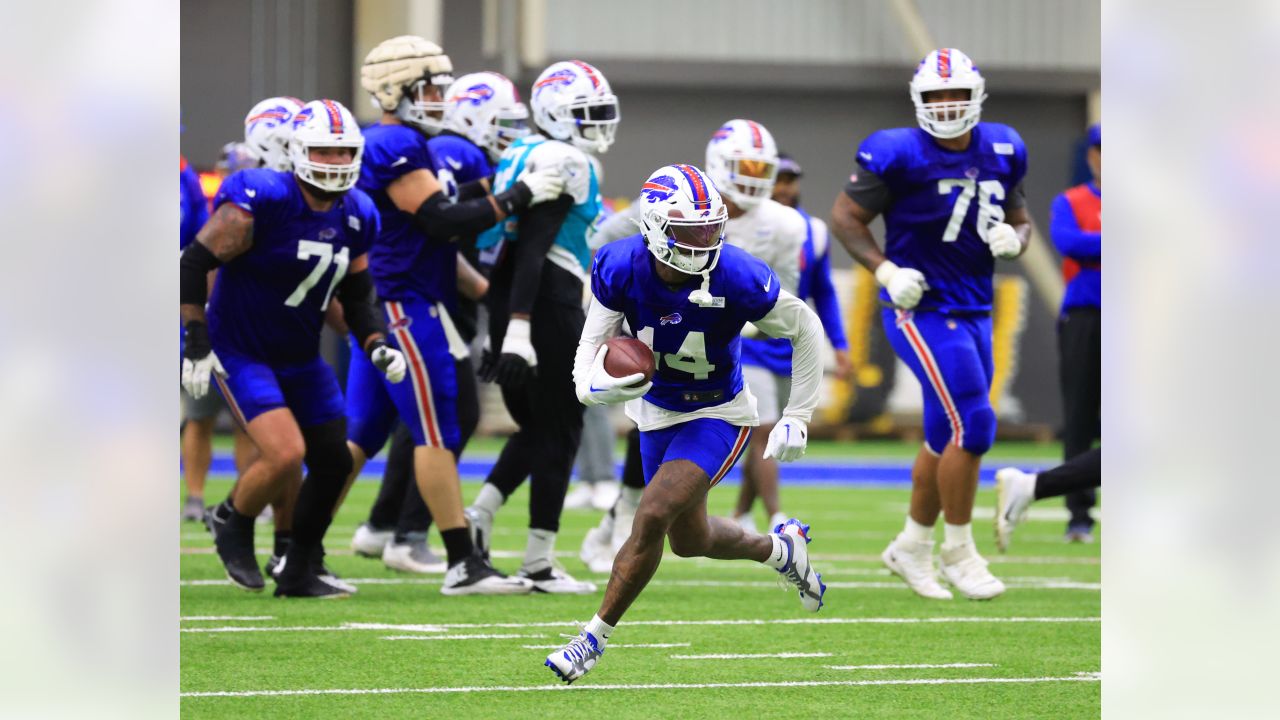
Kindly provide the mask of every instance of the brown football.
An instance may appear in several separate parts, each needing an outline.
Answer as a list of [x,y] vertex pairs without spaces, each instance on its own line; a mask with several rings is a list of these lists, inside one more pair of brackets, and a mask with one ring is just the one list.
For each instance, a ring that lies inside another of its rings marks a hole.
[[651,380],[656,370],[653,352],[640,340],[628,337],[616,337],[605,342],[609,349],[604,359],[604,369],[610,375],[618,378],[641,372],[644,376],[642,381],[633,384],[633,386],[641,385]]

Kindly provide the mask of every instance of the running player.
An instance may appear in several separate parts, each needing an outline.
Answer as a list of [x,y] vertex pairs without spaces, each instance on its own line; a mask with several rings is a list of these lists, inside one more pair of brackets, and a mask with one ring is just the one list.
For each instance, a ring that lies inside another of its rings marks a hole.
[[1050,497],[1062,496],[1085,491],[1095,492],[1101,485],[1101,448],[1093,448],[1073,457],[1061,465],[1039,473],[1026,473],[1012,467],[999,469],[996,474],[997,503],[995,517],[996,543],[1000,552],[1005,552],[1011,541],[1013,531],[1023,519],[1032,502]]
[[[986,83],[972,61],[958,49],[944,48],[927,54],[909,84],[919,127],[884,130],[872,134],[859,146],[856,169],[832,208],[832,230],[855,259],[872,271],[882,287],[883,323],[896,353],[918,377],[924,396],[924,445],[915,459],[910,509],[905,528],[881,555],[886,565],[926,598],[950,599],[953,595],[938,583],[932,557],[933,528],[940,511],[945,517],[945,540],[940,552],[942,575],[968,599],[989,599],[1004,593],[1004,584],[990,573],[972,538],[971,519],[981,459],[995,441],[996,417],[988,398],[992,375],[992,277],[996,259],[1016,259],[1026,248],[1031,228],[1022,184],[1026,169],[1026,149],[1018,133],[1006,125],[979,122]],[[886,230],[885,252],[878,247],[868,225],[883,212]]]
[[[240,478],[233,505],[214,542],[231,581],[251,591],[265,587],[254,557],[254,519],[279,489],[280,483],[306,463],[308,471],[297,500],[291,544],[277,579],[276,596],[325,597],[351,592],[321,579],[317,570],[323,559],[322,540],[352,461],[346,446],[342,397],[334,374],[319,356],[318,345],[324,311],[332,294],[341,298],[346,322],[360,340],[359,347],[391,382],[404,379],[405,358],[385,342],[385,326],[373,303],[373,284],[369,276],[367,253],[378,231],[378,213],[365,193],[353,189],[359,176],[364,140],[351,112],[332,100],[310,102],[293,118],[292,173],[261,169],[244,170],[225,180],[216,198],[214,215],[183,254],[181,264],[181,313],[186,332],[182,384],[194,398],[204,397],[212,374],[235,414],[260,450],[259,457]],[[206,277],[214,268],[221,268],[209,305],[206,328]]]
[[[758,420],[753,396],[743,380],[739,359],[742,327],[749,321],[772,336],[789,338],[794,344],[794,386],[789,405],[770,435],[765,454],[786,462],[801,457],[806,449],[808,420],[817,404],[822,371],[820,323],[810,308],[779,286],[778,276],[761,261],[723,241],[728,212],[710,178],[694,166],[676,165],[659,168],[643,185],[642,234],[606,245],[597,253],[592,270],[592,300],[573,366],[577,395],[584,404],[627,403],[626,412],[639,426],[646,487],[629,537],[614,560],[612,575],[598,613],[571,642],[544,661],[563,681],[572,682],[591,670],[604,652],[609,635],[656,571],[666,539],[677,556],[756,560],[775,569],[795,587],[805,609],[814,613],[821,608],[825,587],[808,560],[808,526],[792,518],[765,536],[746,532],[733,519],[707,516],[706,496],[736,462]],[[613,378],[603,369],[608,350],[600,345],[617,334],[623,319],[653,351],[658,370],[651,382],[640,384],[641,374]]]

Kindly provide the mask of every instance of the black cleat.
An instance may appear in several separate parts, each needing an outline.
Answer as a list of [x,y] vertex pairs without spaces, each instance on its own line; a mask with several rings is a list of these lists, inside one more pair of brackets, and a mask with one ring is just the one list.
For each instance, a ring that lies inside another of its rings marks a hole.
[[265,581],[257,566],[253,543],[253,528],[251,524],[245,529],[239,528],[229,523],[225,523],[218,530],[215,540],[217,553],[224,566],[228,578],[236,585],[248,591],[258,592],[264,589]]
[[351,593],[327,582],[311,572],[304,572],[301,577],[282,579],[277,576],[277,585],[274,593],[275,597],[304,597],[326,599],[349,597]]
[[276,580],[283,560],[283,556],[272,554],[264,564],[263,569],[263,574]]
[[204,511],[202,519],[205,526],[215,540],[220,529],[226,525],[228,519],[226,510],[225,503],[221,503],[216,505],[207,506]]

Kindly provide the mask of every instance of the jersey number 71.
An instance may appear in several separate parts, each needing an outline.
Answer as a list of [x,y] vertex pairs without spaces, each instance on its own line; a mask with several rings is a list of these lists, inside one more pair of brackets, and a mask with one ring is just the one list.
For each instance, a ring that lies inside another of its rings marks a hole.
[[336,264],[336,269],[320,306],[321,311],[326,310],[330,298],[335,287],[345,275],[349,264],[348,247],[343,247],[335,255],[332,244],[308,240],[299,240],[298,245],[297,258],[304,261],[312,257],[319,257],[319,262],[295,289],[285,301],[286,306],[297,307],[303,302],[307,294],[319,281],[331,264]]

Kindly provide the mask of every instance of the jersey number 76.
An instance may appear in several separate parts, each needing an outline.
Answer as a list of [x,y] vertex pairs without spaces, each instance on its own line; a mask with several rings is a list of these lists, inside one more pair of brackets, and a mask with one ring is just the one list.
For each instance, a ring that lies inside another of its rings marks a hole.
[[978,194],[979,206],[976,231],[984,243],[990,226],[1003,222],[1005,216],[1004,208],[993,201],[1004,200],[1005,192],[1003,185],[997,180],[984,180],[980,182],[968,178],[938,180],[938,194],[949,195],[957,186],[962,190],[956,196],[950,220],[942,237],[943,242],[953,242],[957,240],[974,195]]

